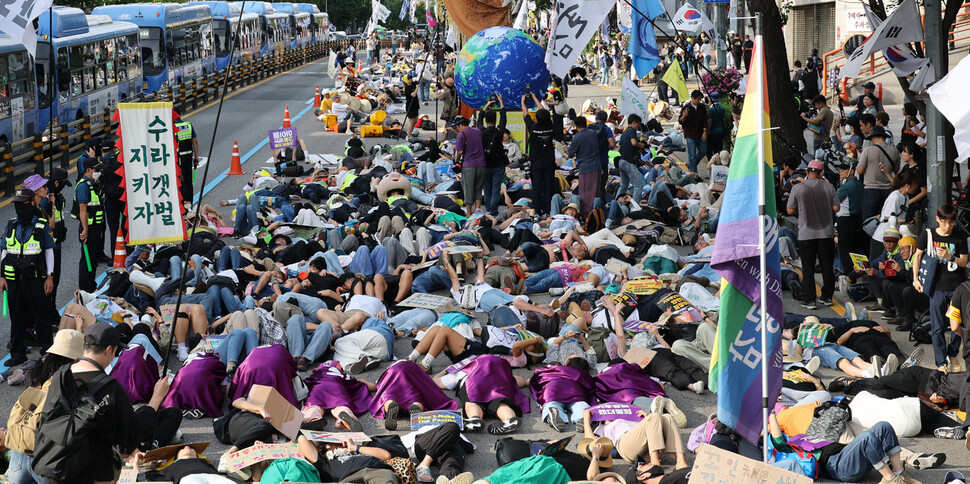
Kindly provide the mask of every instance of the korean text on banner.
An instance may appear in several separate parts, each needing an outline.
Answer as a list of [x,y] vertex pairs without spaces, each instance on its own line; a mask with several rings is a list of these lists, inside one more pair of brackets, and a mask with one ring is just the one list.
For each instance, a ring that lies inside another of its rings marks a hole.
[[185,240],[184,222],[181,216],[176,159],[177,147],[175,143],[172,102],[153,102],[149,103],[118,103],[122,148],[123,166],[126,192],[125,196],[130,245],[180,242]]
[[555,21],[547,48],[545,61],[550,73],[562,76],[568,73],[569,69],[585,48],[600,25],[612,9],[613,5],[612,0],[560,0],[555,3]]
[[[48,10],[53,5],[53,0],[4,0],[0,5],[0,30],[23,44],[32,57],[35,57],[37,39],[37,35],[33,22],[42,13]],[[3,75],[8,74],[4,71]]]
[[627,115],[632,114],[636,114],[643,119],[649,119],[649,104],[643,91],[631,80],[625,77],[622,84],[621,101],[620,105],[621,109],[621,114]]
[[288,148],[293,148],[297,147],[298,143],[297,129],[294,126],[289,128],[283,128],[268,131],[269,145],[271,150],[278,150]]

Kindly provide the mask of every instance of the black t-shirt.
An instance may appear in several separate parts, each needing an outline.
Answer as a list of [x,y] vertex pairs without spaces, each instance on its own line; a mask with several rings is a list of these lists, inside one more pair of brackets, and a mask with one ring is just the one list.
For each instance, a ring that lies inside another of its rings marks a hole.
[[186,458],[177,460],[172,464],[161,471],[164,476],[175,484],[179,484],[182,479],[191,475],[204,474],[220,474],[211,464],[200,458]]
[[339,277],[329,274],[309,273],[307,278],[310,282],[310,286],[303,293],[312,295],[322,300],[327,304],[329,308],[333,308],[342,303],[342,302],[329,297],[325,297],[318,295],[319,291],[327,290],[331,290],[335,291],[339,285]]
[[927,186],[927,174],[925,165],[919,164],[912,167],[907,164],[903,164],[899,174],[901,175],[902,173],[909,172],[913,173],[919,183],[919,187],[923,188]]
[[341,482],[347,477],[363,469],[391,469],[384,462],[374,457],[365,454],[355,453],[350,453],[336,456],[332,459],[328,459],[324,456],[320,455],[314,465],[320,475],[321,480],[327,482]]
[[638,148],[632,145],[633,140],[637,139],[637,130],[632,127],[627,127],[620,136],[620,157],[624,160],[634,164],[635,165],[639,165],[640,157]]
[[[942,247],[947,249],[953,257],[957,258],[968,253],[968,247],[966,237],[960,230],[955,230],[950,236],[942,236],[934,231],[932,238],[932,245],[931,250],[927,250],[927,234],[925,230],[920,233],[917,245],[918,249],[924,252],[923,257],[931,256],[936,258],[936,248]],[[946,261],[941,261],[936,271],[933,287],[934,291],[953,291],[967,278],[965,268],[957,267],[952,271]]]

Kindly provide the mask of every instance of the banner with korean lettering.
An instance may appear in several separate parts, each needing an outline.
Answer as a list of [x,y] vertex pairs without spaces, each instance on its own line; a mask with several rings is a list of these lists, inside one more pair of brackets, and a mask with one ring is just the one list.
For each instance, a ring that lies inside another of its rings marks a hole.
[[[47,12],[53,3],[53,0],[5,0],[0,3],[0,32],[4,32],[16,41],[20,41],[33,58],[35,56],[37,39],[37,34],[33,23],[42,13]],[[7,72],[1,74],[6,76]]]
[[298,137],[296,127],[290,127],[273,130],[269,130],[268,134],[270,149],[274,151],[289,148],[296,148],[298,144]]
[[550,73],[564,77],[587,45],[613,7],[613,0],[560,0],[555,3],[554,23],[547,47],[545,61]]
[[128,229],[128,245],[182,242],[186,237],[182,215],[177,164],[177,144],[175,138],[174,115],[171,101],[146,103],[119,103],[115,116],[119,123],[120,138],[117,145],[122,149],[118,157],[122,164],[121,173],[124,180],[126,208],[125,212]]

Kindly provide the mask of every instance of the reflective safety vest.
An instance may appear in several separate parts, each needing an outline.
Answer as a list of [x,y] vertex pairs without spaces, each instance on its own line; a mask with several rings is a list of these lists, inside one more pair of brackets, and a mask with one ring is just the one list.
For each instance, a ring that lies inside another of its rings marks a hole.
[[193,154],[191,141],[193,137],[193,125],[189,122],[181,121],[175,123],[177,130],[176,137],[179,144],[179,155],[189,155]]
[[36,221],[27,242],[20,242],[16,236],[17,219],[15,218],[8,223],[5,241],[7,254],[2,263],[2,276],[8,280],[14,280],[18,277],[44,277],[47,273],[41,242],[44,232],[47,228],[48,220],[40,218]]
[[[88,186],[91,199],[87,204],[88,213],[87,213],[89,225],[104,223],[104,214],[101,202],[101,198],[95,186],[87,178],[83,178],[78,181],[78,186],[83,183]],[[79,204],[75,197],[75,205],[77,208],[77,213],[72,213],[72,218],[77,219],[79,215]]]
[[[408,200],[408,196],[403,195],[394,196],[388,197],[387,202],[388,205],[393,208],[396,202],[400,200]],[[410,213],[404,212],[406,218],[410,219],[411,215]]]

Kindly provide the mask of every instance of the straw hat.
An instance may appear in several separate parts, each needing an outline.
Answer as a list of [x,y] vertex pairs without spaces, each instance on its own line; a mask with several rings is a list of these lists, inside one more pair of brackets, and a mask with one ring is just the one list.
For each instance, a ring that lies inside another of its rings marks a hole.
[[596,439],[585,438],[580,440],[577,445],[577,449],[580,454],[588,459],[592,459],[590,452],[590,446],[595,443],[602,445],[604,456],[600,457],[599,467],[604,468],[609,468],[613,466],[612,452],[614,448],[613,442],[609,439],[605,437],[600,437]]
[[57,332],[54,338],[53,343],[47,351],[48,354],[55,354],[73,360],[79,359],[83,354],[84,335],[78,331],[70,329],[64,329]]

